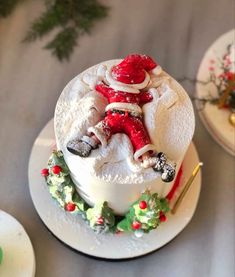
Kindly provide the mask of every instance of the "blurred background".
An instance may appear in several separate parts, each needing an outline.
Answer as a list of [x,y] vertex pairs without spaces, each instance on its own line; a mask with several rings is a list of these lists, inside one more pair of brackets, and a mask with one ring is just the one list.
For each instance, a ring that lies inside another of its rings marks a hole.
[[[234,189],[235,180],[234,171],[235,166],[234,159],[221,148],[210,136],[196,114],[196,129],[194,139],[200,158],[204,163],[202,189],[198,207],[192,221],[176,239],[160,250],[148,256],[135,260],[120,263],[97,261],[73,252],[54,238],[43,225],[34,208],[29,194],[27,174],[30,152],[37,135],[53,115],[57,99],[64,87],[72,78],[85,69],[102,61],[115,58],[121,58],[130,53],[140,53],[150,55],[170,74],[182,84],[192,98],[195,93],[195,83],[189,80],[195,80],[200,62],[209,46],[221,35],[235,27],[235,2],[231,0],[180,0],[176,1],[166,0],[109,0],[98,1],[108,7],[107,16],[93,22],[93,27],[86,33],[78,38],[77,44],[68,59],[59,60],[52,52],[53,48],[44,49],[45,45],[54,38],[58,31],[58,26],[42,38],[29,43],[22,43],[32,24],[45,10],[45,1],[25,0],[19,2],[8,16],[0,19],[0,147],[1,151],[0,168],[0,208],[12,214],[23,224],[31,239],[34,247],[37,265],[37,276],[111,276],[157,276],[161,274],[165,276],[234,276],[234,260],[235,256],[234,225],[235,196]],[[3,0],[0,6],[5,4]]]

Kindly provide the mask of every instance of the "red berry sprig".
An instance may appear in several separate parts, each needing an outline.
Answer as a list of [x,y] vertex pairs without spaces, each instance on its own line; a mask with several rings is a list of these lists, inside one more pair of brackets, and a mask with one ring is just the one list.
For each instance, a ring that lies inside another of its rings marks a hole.
[[141,228],[142,224],[138,221],[134,221],[132,224],[132,228],[135,230],[137,230]]
[[60,166],[56,165],[51,168],[51,169],[54,174],[59,175],[60,173],[61,171],[62,173],[62,168]]
[[65,206],[65,210],[71,212],[73,212],[75,210],[76,206],[75,204],[70,202],[71,203],[67,203]]
[[139,204],[140,209],[146,209],[147,208],[147,204],[146,201],[141,201]]
[[41,170],[41,175],[45,177],[47,177],[49,174],[49,170],[46,168],[45,168]]
[[167,219],[165,215],[162,211],[160,211],[160,215],[159,216],[160,222],[165,222]]

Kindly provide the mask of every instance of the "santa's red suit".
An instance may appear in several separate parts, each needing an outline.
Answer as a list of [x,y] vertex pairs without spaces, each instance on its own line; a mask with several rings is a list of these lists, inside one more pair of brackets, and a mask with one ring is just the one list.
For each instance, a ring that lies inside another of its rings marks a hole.
[[[108,105],[106,106],[104,119],[94,126],[88,129],[88,136],[84,135],[82,138],[70,140],[67,145],[67,149],[72,153],[84,157],[88,157],[93,149],[97,148],[100,142],[104,147],[113,134],[120,133],[124,133],[129,137],[134,149],[134,159],[142,161],[142,167],[153,167],[154,171],[161,172],[163,182],[169,182],[173,180],[175,173],[175,167],[168,163],[165,154],[161,152],[152,157],[149,154],[156,151],[155,147],[151,142],[147,131],[143,123],[142,105],[151,101],[153,97],[149,91],[146,91],[146,87],[149,87],[150,75],[159,75],[161,72],[161,67],[156,64],[151,58],[145,55],[133,54],[129,55],[118,64],[109,69],[102,67],[97,70],[97,80],[90,87],[95,87],[96,91],[104,96],[108,101]],[[156,89],[152,88],[151,93],[158,93]]]
[[[96,91],[104,96],[108,100],[108,104],[105,110],[106,111],[105,118],[95,126],[88,129],[88,132],[95,135],[104,147],[112,135],[118,133],[124,133],[129,137],[134,149],[134,159],[137,160],[144,154],[148,152],[150,154],[154,151],[156,151],[155,147],[151,142],[147,131],[143,123],[143,115],[141,106],[146,103],[152,101],[153,97],[149,91],[139,91],[145,87],[146,87],[150,79],[147,70],[151,70],[157,66],[148,56],[142,56],[140,60],[139,54],[134,61],[134,58],[130,61],[126,59],[118,65],[112,68],[112,72],[107,72],[106,77],[109,82],[109,86],[103,83],[97,84],[95,87]],[[138,59],[138,63],[136,68],[136,59]]]

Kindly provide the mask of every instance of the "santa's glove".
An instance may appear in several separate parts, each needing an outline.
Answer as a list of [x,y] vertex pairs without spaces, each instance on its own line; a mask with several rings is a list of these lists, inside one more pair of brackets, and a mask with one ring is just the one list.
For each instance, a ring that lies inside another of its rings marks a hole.
[[174,179],[175,175],[175,169],[176,165],[171,163],[167,161],[167,157],[166,156],[163,152],[159,152],[157,155],[157,161],[155,165],[153,167],[154,171],[160,172],[162,174],[161,177],[164,182],[170,182]]
[[81,157],[88,157],[90,154],[92,150],[98,147],[98,143],[93,138],[86,136],[84,136],[80,139],[76,139],[70,140],[67,144],[67,150],[72,153]]

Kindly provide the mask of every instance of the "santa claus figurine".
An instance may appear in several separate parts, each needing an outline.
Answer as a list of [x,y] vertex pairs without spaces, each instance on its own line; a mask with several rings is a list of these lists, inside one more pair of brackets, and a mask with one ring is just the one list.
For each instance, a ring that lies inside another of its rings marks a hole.
[[93,149],[97,148],[99,144],[106,146],[112,135],[118,133],[125,133],[129,138],[133,146],[134,152],[134,159],[140,162],[144,168],[152,167],[156,171],[161,172],[162,180],[166,182],[172,181],[175,175],[175,166],[168,163],[165,154],[156,152],[156,148],[152,143],[143,122],[143,118],[142,105],[151,101],[153,97],[150,91],[145,91],[144,88],[146,88],[150,80],[150,73],[157,75],[161,73],[161,67],[154,62],[149,56],[136,54],[130,54],[122,62],[117,65],[113,66],[110,70],[106,70],[104,79],[95,85],[95,90],[106,98],[109,104],[106,106],[104,119],[94,126],[88,129],[88,134],[79,139],[75,139],[68,142],[67,147],[68,151],[76,155],[83,157],[88,157]]

